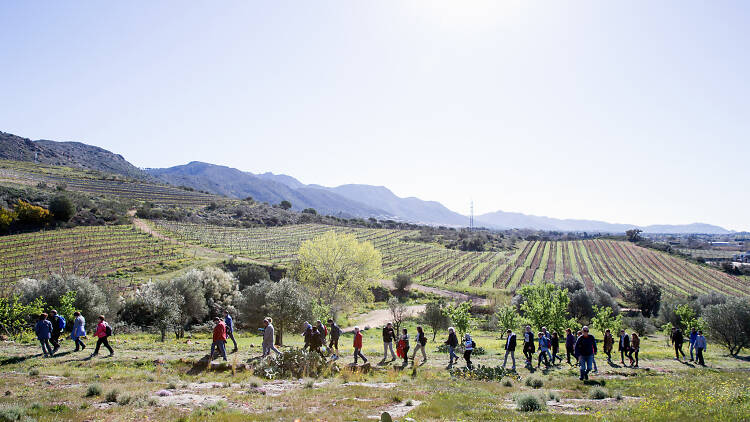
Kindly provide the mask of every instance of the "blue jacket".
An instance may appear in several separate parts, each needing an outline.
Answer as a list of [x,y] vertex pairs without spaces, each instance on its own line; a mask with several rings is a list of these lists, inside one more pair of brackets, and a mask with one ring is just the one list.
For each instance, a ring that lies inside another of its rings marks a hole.
[[689,337],[689,342],[690,344],[694,344],[698,336],[697,330],[696,332],[691,331]]
[[35,330],[38,339],[51,339],[52,325],[50,321],[45,319],[46,320],[40,320],[36,323]]
[[702,349],[706,349],[707,344],[706,340],[704,336],[701,335],[696,337],[695,344],[694,343],[695,348]]
[[86,336],[85,325],[85,320],[83,316],[79,316],[75,318],[73,327],[71,335],[71,338],[74,339],[81,337]]
[[233,320],[231,316],[232,315],[226,315],[224,321],[227,328],[227,332],[233,332]]
[[541,351],[546,351],[548,350],[550,346],[549,341],[545,336],[542,336],[542,337],[538,339],[539,349]]

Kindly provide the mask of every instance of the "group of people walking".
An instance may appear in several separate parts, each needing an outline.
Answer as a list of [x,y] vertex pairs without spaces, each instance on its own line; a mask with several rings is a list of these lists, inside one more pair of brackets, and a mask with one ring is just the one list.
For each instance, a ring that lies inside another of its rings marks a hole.
[[[688,337],[689,344],[690,362],[695,362],[702,366],[705,366],[704,358],[703,354],[707,346],[707,342],[703,334],[702,330],[698,330],[694,327],[692,327]],[[670,336],[670,340],[674,347],[675,351],[675,359],[679,361],[681,354],[683,359],[687,357],[682,349],[684,341],[684,336],[680,328],[673,328]]]
[[[53,309],[49,314],[45,313],[40,314],[34,327],[34,331],[41,346],[44,358],[49,358],[54,356],[60,348],[60,338],[67,324],[65,318]],[[98,355],[101,345],[109,350],[109,356],[114,355],[114,351],[109,343],[108,339],[112,334],[112,328],[106,321],[104,316],[100,314],[98,323],[94,332],[97,342],[94,351],[90,357],[94,357]],[[83,340],[86,338],[85,319],[81,313],[77,311],[73,313],[74,323],[70,337],[74,341],[75,347],[74,352],[82,351],[87,347]]]

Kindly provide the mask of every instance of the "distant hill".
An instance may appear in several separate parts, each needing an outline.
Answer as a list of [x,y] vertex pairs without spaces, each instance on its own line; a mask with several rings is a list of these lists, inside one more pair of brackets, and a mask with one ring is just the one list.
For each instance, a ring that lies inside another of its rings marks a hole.
[[122,175],[134,178],[148,178],[147,174],[127,161],[120,155],[98,147],[76,142],[58,142],[47,140],[34,141],[4,132],[0,132],[0,159],[5,159],[71,167],[94,170]]
[[313,208],[319,213],[352,217],[368,217],[391,218],[387,212],[349,199],[329,190],[306,186],[298,182],[298,189],[276,180],[282,180],[292,184],[293,178],[269,174],[257,175],[229,167],[199,162],[192,162],[188,164],[162,169],[146,169],[149,174],[161,180],[174,185],[183,185],[210,192],[236,198],[252,197],[256,201],[277,204],[284,200],[291,202],[294,210]]
[[640,228],[646,233],[681,233],[690,234],[694,233],[713,234],[727,234],[732,232],[721,227],[702,223],[696,223],[685,225],[662,225],[640,226],[629,224],[619,224],[593,220],[561,219],[529,215],[511,212],[498,211],[490,213],[483,214],[476,217],[477,224],[501,229],[520,228],[526,228],[551,231],[601,232],[612,233],[621,233],[633,228]]

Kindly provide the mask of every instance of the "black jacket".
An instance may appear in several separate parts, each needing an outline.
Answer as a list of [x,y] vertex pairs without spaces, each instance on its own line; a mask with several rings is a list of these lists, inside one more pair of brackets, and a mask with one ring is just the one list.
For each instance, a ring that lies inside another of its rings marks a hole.
[[51,318],[51,322],[53,329],[53,333],[59,333],[61,332],[60,323],[60,319],[58,315],[56,315]]
[[684,342],[684,338],[681,330],[680,329],[676,329],[672,337],[673,342],[678,344]]
[[394,341],[396,338],[395,332],[393,328],[384,327],[382,333],[383,343],[388,343]]
[[597,352],[596,341],[594,336],[590,335],[586,337],[582,335],[582,336],[578,338],[574,347],[574,352],[575,356],[588,356],[595,355]]
[[513,350],[513,352],[516,348],[517,341],[516,340],[516,334],[513,333],[507,338],[505,346],[505,350]]
[[451,347],[456,348],[458,345],[458,340],[456,335],[454,331],[449,334],[448,340],[444,343],[447,345]]
[[341,330],[339,326],[335,323],[332,323],[330,331],[330,334],[331,340],[337,340],[340,338]]
[[323,343],[321,334],[317,329],[313,329],[313,330],[310,337],[310,345],[313,349],[321,347]]
[[618,351],[628,351],[630,347],[630,338],[626,333],[625,335],[620,337],[620,339],[618,347]]

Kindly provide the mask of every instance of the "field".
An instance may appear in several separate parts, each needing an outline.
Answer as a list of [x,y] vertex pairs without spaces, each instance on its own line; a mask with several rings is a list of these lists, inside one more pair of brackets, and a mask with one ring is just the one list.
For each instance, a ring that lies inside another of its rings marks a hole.
[[[254,377],[250,371],[195,371],[193,365],[208,352],[211,337],[206,333],[194,333],[187,341],[170,338],[163,344],[152,334],[117,334],[111,340],[116,351],[115,357],[88,358],[89,350],[72,354],[70,340],[65,341],[58,357],[41,359],[36,342],[0,344],[0,404],[0,415],[18,414],[40,421],[72,421],[95,420],[118,421],[148,420],[171,421],[317,420],[334,421],[368,420],[388,410],[398,421],[408,417],[418,421],[558,420],[657,421],[689,420],[746,421],[750,412],[750,380],[747,361],[727,357],[719,347],[711,345],[706,354],[707,369],[676,361],[664,338],[657,335],[643,338],[639,370],[621,366],[618,359],[609,365],[601,352],[597,357],[599,371],[586,383],[579,381],[577,371],[564,362],[548,370],[525,369],[522,361],[517,360],[518,372],[497,382],[452,378],[444,368],[448,357],[436,350],[444,335],[427,345],[428,361],[417,369],[397,370],[390,364],[376,365],[383,355],[379,329],[365,331],[363,352],[377,370],[368,374],[350,372],[346,367],[351,361],[351,333],[343,335],[339,375],[315,379],[269,380]],[[475,331],[474,338],[488,353],[473,358],[474,363],[493,366],[502,365],[502,342],[496,333]],[[239,352],[228,356],[234,366],[260,354],[260,338],[253,327],[238,333]],[[523,392],[543,396],[546,409],[540,412],[518,412],[514,398]],[[301,346],[300,336],[285,335],[287,346]],[[604,399],[591,398],[592,388],[604,387]],[[540,378],[541,388],[528,387],[526,380]],[[414,323],[408,323],[409,332],[414,332]],[[521,357],[520,344],[515,357]]]
[[6,236],[0,244],[0,280],[7,282],[26,277],[36,277],[48,275],[52,273],[87,275],[93,277],[98,277],[124,270],[138,267],[167,264],[180,258],[181,254],[174,244],[161,240],[127,225],[82,227]]
[[278,227],[245,229],[164,221],[157,221],[156,226],[165,234],[189,243],[217,249],[230,254],[276,263],[287,263],[295,260],[295,254],[302,242],[330,230],[352,233],[361,241],[370,241],[382,253],[384,272],[389,275],[405,272],[411,274],[422,283],[452,287],[498,288],[513,291],[522,285],[537,280],[549,280],[560,281],[567,278],[581,279],[589,289],[597,284],[609,283],[621,290],[631,281],[652,281],[662,286],[667,294],[682,296],[712,292],[744,296],[750,295],[750,282],[707,267],[694,264],[668,254],[636,246],[631,243],[601,239],[572,241],[524,241],[515,252],[465,252],[447,249],[438,245],[403,241],[414,232],[402,230],[364,229],[310,224]]
[[82,192],[97,195],[106,195],[135,201],[148,202],[159,205],[178,205],[188,207],[208,205],[212,202],[219,201],[223,198],[217,196],[183,189],[167,185],[131,179],[120,176],[106,175],[95,171],[74,169],[69,167],[47,166],[30,163],[0,160],[0,179],[19,183],[32,184],[43,183],[54,186],[60,186],[68,190]]

